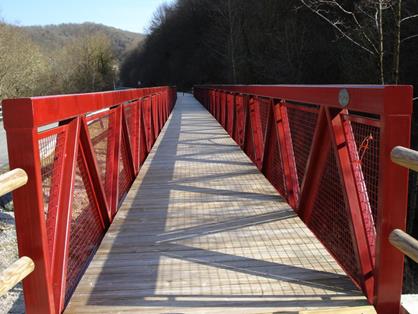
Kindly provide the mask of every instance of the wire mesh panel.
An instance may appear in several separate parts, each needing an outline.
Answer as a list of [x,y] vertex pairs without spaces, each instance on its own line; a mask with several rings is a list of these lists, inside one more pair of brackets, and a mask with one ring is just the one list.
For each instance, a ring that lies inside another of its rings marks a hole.
[[119,172],[118,197],[119,205],[127,193],[132,182],[132,178],[129,167],[128,153],[128,149],[126,145],[126,142],[124,138],[122,138],[121,145],[119,164]]
[[86,267],[92,256],[96,250],[104,234],[104,227],[100,217],[86,166],[83,159],[82,151],[80,149],[77,159],[73,194],[70,231],[68,264],[67,269],[66,292],[66,301],[68,302],[69,298],[72,294]]
[[227,113],[227,93],[223,92],[222,91],[220,98],[220,122],[223,128],[226,129]]
[[105,114],[100,114],[89,118],[88,129],[96,160],[99,172],[99,176],[107,198],[108,202],[111,203],[111,197],[112,171],[110,166],[111,160],[113,157],[115,149],[115,126],[114,128],[115,110],[106,112]]
[[61,127],[44,133],[39,134],[39,141],[38,139],[41,168],[43,199],[44,210],[46,222],[50,259],[52,257],[53,245],[59,200],[59,192],[62,176],[62,170],[64,158],[64,153],[66,138],[66,127]]
[[333,255],[340,263],[346,271],[359,285],[360,281],[359,276],[358,262],[356,258],[357,254],[352,241],[352,231],[350,227],[350,220],[348,216],[348,209],[346,206],[339,173],[337,167],[334,153],[330,151],[325,170],[321,180],[316,200],[313,208],[311,220],[308,225]]
[[[361,211],[364,227],[366,231],[370,255],[374,264],[375,253],[376,231],[375,223],[377,211],[377,199],[378,181],[379,177],[378,172],[378,163],[371,162],[374,158],[378,159],[379,153],[378,145],[371,143],[377,135],[378,140],[379,129],[377,127],[369,126],[360,123],[350,122],[349,119],[345,119],[343,125],[349,148],[353,171],[356,179],[358,195],[359,195]],[[352,124],[356,124],[356,132],[354,132]],[[356,136],[358,138],[365,137],[361,140],[354,141]],[[372,205],[376,211],[373,213]],[[370,134],[366,135],[369,130]],[[365,162],[363,165],[363,159]]]
[[297,170],[297,174],[299,186],[301,186],[304,178],[307,163],[312,144],[313,137],[317,120],[318,112],[318,108],[310,108],[300,105],[301,106],[291,105],[287,105],[287,112],[289,123],[292,143],[293,145],[295,161]]
[[147,151],[149,152],[154,144],[155,138],[154,130],[152,120],[152,111],[151,98],[148,97],[144,99],[143,104],[143,109],[142,113],[143,117],[143,125],[145,132],[146,139],[147,145]]
[[380,137],[380,128],[369,124],[352,121],[351,124],[358,152],[360,165],[367,189],[368,198],[373,216],[373,220],[375,223],[377,218],[378,204],[379,169],[379,159],[380,153],[379,149]]
[[253,132],[251,122],[249,116],[249,111],[247,111],[246,118],[245,128],[244,133],[245,138],[244,139],[244,151],[250,159],[251,159],[254,163],[256,159],[254,141],[253,136]]
[[159,131],[160,131],[158,118],[159,104],[157,95],[153,95],[155,96],[152,96],[151,109],[152,107],[152,114],[153,128],[155,138],[157,135],[158,137]]
[[273,115],[270,116],[272,128],[271,126],[266,142],[267,148],[264,163],[263,172],[272,185],[275,187],[284,198],[287,198],[287,193],[285,185],[285,177],[282,159],[282,154],[280,148],[278,136],[274,121]]
[[228,94],[227,97],[227,131],[232,138],[233,136],[234,127],[235,119],[235,98],[233,94]]
[[260,120],[263,139],[263,141],[265,140],[267,127],[267,123],[269,116],[269,112],[271,107],[272,101],[271,99],[267,98],[260,97],[259,99],[258,97],[258,101],[256,104],[256,110],[258,111],[258,115]]
[[139,166],[139,130],[140,132],[139,125],[139,103],[140,102],[136,101],[128,105],[124,106],[124,114],[128,130],[128,135],[132,151],[134,161],[135,169],[137,170]]
[[242,95],[237,95],[236,98],[235,108],[234,139],[237,143],[238,145],[242,146],[244,142],[244,137],[245,131],[244,133],[245,123],[245,113],[244,96]]

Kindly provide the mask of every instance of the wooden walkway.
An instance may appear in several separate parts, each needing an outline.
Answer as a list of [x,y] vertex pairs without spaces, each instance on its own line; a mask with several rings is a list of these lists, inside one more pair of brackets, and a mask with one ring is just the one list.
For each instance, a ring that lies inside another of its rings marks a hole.
[[89,267],[77,288],[65,313],[274,313],[293,313],[303,309],[364,305],[365,299],[319,242],[280,197],[275,190],[212,116],[191,96],[179,97],[175,109],[138,176]]

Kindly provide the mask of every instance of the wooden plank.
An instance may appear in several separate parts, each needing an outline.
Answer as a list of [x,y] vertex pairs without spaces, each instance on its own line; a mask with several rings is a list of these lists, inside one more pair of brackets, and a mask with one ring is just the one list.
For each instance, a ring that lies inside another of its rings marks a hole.
[[33,260],[28,257],[24,256],[19,259],[0,273],[0,297],[7,292],[26,277],[34,270],[35,266]]
[[8,193],[13,191],[18,188],[26,184],[28,179],[26,172],[22,169],[19,168],[12,170],[0,175],[0,196],[2,196]]
[[405,167],[414,171],[418,171],[418,152],[414,150],[400,146],[397,146],[392,149],[391,154],[391,160],[395,163],[401,166]]
[[353,314],[376,314],[376,311],[373,306],[361,306],[359,307],[338,308],[330,309],[311,310],[301,311],[298,313],[302,314]]
[[409,257],[417,263],[418,263],[418,240],[417,240],[403,231],[399,229],[395,229],[390,233],[389,240],[391,244],[403,253]]
[[242,151],[212,117],[190,96],[180,97],[172,115],[168,121],[133,185],[69,303],[66,313],[260,313],[336,307],[366,305],[366,300],[324,248]]

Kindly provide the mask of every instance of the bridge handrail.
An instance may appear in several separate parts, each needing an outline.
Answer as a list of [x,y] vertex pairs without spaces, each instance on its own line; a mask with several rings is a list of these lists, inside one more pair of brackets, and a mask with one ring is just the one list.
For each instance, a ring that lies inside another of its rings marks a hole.
[[[0,272],[0,296],[5,294],[17,284],[29,275],[34,269],[34,265],[33,261],[29,257],[23,256],[5,269]],[[0,175],[0,197],[21,187],[27,183],[28,178],[24,170],[20,169],[15,169]]]
[[13,193],[13,197],[19,255],[29,257],[34,261],[35,269],[23,282],[26,313],[61,313],[68,302],[78,282],[110,224],[162,128],[167,120],[176,100],[175,87],[160,87],[82,94],[24,98],[3,100],[4,125],[6,132],[10,167],[24,169],[28,176],[28,183]]
[[395,229],[404,229],[406,220],[408,171],[392,163],[389,152],[397,145],[409,146],[412,105],[412,86],[346,85],[320,85],[316,86],[300,85],[202,85],[194,87],[194,94],[236,141],[330,252],[356,284],[363,290],[370,303],[374,304],[378,313],[399,313],[403,271],[403,255],[389,243],[389,234]]

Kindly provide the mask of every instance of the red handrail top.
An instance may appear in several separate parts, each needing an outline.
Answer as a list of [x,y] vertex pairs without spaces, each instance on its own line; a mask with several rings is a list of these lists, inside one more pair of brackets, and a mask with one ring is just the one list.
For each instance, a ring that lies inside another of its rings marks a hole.
[[80,115],[111,107],[118,104],[131,100],[140,98],[148,95],[165,91],[168,87],[156,87],[152,88],[131,89],[119,91],[96,92],[92,93],[60,95],[36,97],[12,99],[3,99],[4,126],[6,130],[10,129],[33,128],[52,123],[64,120]]
[[244,94],[281,99],[298,102],[341,108],[339,101],[339,96],[342,89],[347,90],[349,95],[349,103],[347,108],[351,110],[365,112],[375,114],[412,114],[412,103],[413,87],[410,85],[202,85],[196,87],[221,90],[229,92],[236,92]]

